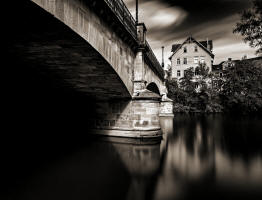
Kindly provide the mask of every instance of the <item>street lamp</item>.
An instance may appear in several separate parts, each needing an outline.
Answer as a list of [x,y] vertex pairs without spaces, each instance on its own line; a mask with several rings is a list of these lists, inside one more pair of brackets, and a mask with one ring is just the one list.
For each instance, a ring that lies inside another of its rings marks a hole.
[[138,0],[136,0],[136,24],[138,24]]

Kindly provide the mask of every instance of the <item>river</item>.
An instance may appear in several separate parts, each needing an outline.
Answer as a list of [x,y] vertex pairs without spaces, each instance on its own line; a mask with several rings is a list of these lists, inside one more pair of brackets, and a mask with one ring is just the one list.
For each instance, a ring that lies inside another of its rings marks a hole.
[[[162,118],[161,122],[163,133],[163,140],[142,140],[112,137],[88,137],[79,145],[74,138],[74,148],[65,151],[65,147],[69,147],[67,143],[53,150],[47,142],[45,151],[28,156],[24,156],[26,152],[21,153],[17,148],[9,155],[9,175],[2,180],[6,180],[5,195],[8,199],[85,199],[125,199],[129,200],[134,199],[139,200],[150,199],[154,200],[201,199],[262,199],[262,118],[254,117],[238,117],[218,115],[201,116],[175,115],[174,120],[170,118]],[[31,147],[30,152],[36,149]],[[11,159],[10,155],[15,155]],[[35,143],[34,147],[39,146]],[[48,156],[45,155],[48,150]]]

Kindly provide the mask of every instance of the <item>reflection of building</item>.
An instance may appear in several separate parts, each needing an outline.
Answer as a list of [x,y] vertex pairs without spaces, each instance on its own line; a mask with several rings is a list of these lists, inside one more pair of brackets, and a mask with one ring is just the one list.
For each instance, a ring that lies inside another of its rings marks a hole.
[[192,133],[188,132],[185,132],[177,136],[176,140],[171,140],[168,147],[170,151],[167,158],[170,163],[170,165],[177,174],[177,176],[185,178],[189,180],[192,180],[205,177],[208,173],[213,171],[214,167],[214,138],[212,134],[209,134],[203,131],[200,122],[196,122],[194,129],[196,129]]
[[[194,71],[199,64],[200,63],[205,63],[211,72],[214,58],[214,54],[212,52],[213,47],[213,43],[212,40],[203,41],[197,42],[193,37],[189,37],[181,44],[176,44],[172,45],[172,54],[169,59],[171,60],[171,78],[176,78],[178,79],[184,77],[185,72],[188,68],[193,67]],[[197,69],[194,74],[197,75]]]

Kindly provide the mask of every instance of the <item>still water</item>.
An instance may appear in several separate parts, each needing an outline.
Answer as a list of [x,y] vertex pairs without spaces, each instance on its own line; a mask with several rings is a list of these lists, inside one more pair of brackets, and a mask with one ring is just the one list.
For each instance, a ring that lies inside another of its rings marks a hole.
[[[163,133],[163,140],[139,140],[110,137],[91,137],[66,153],[59,154],[58,152],[63,152],[65,145],[51,153],[48,159],[42,154],[38,154],[35,158],[29,157],[11,167],[14,173],[8,178],[5,195],[9,199],[88,199],[92,200],[101,199],[134,199],[141,200],[148,199],[152,200],[203,199],[262,199],[262,118],[214,116],[200,116],[176,115],[174,119],[163,118],[161,122]],[[19,149],[14,153],[19,155]],[[50,148],[46,143],[46,149]],[[35,164],[32,160],[39,163]]]

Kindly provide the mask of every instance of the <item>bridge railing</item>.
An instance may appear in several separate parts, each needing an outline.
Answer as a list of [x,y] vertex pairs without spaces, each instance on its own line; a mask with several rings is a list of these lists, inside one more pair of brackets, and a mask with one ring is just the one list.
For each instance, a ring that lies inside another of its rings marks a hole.
[[125,27],[134,38],[136,38],[136,24],[135,20],[132,15],[129,11],[125,4],[122,0],[103,0],[106,2],[116,15]]
[[[121,22],[132,36],[133,38],[137,40],[137,35],[136,22],[132,15],[128,9],[125,4],[122,0],[104,0],[111,9],[116,15]],[[152,63],[154,69],[163,80],[164,77],[164,71],[161,66],[159,62],[156,57],[147,41],[146,42],[146,46],[147,50],[146,55],[151,63]]]
[[161,78],[164,78],[164,71],[155,55],[152,50],[148,42],[146,40],[146,47],[148,50],[146,53],[147,56],[150,61],[154,67],[156,71]]

